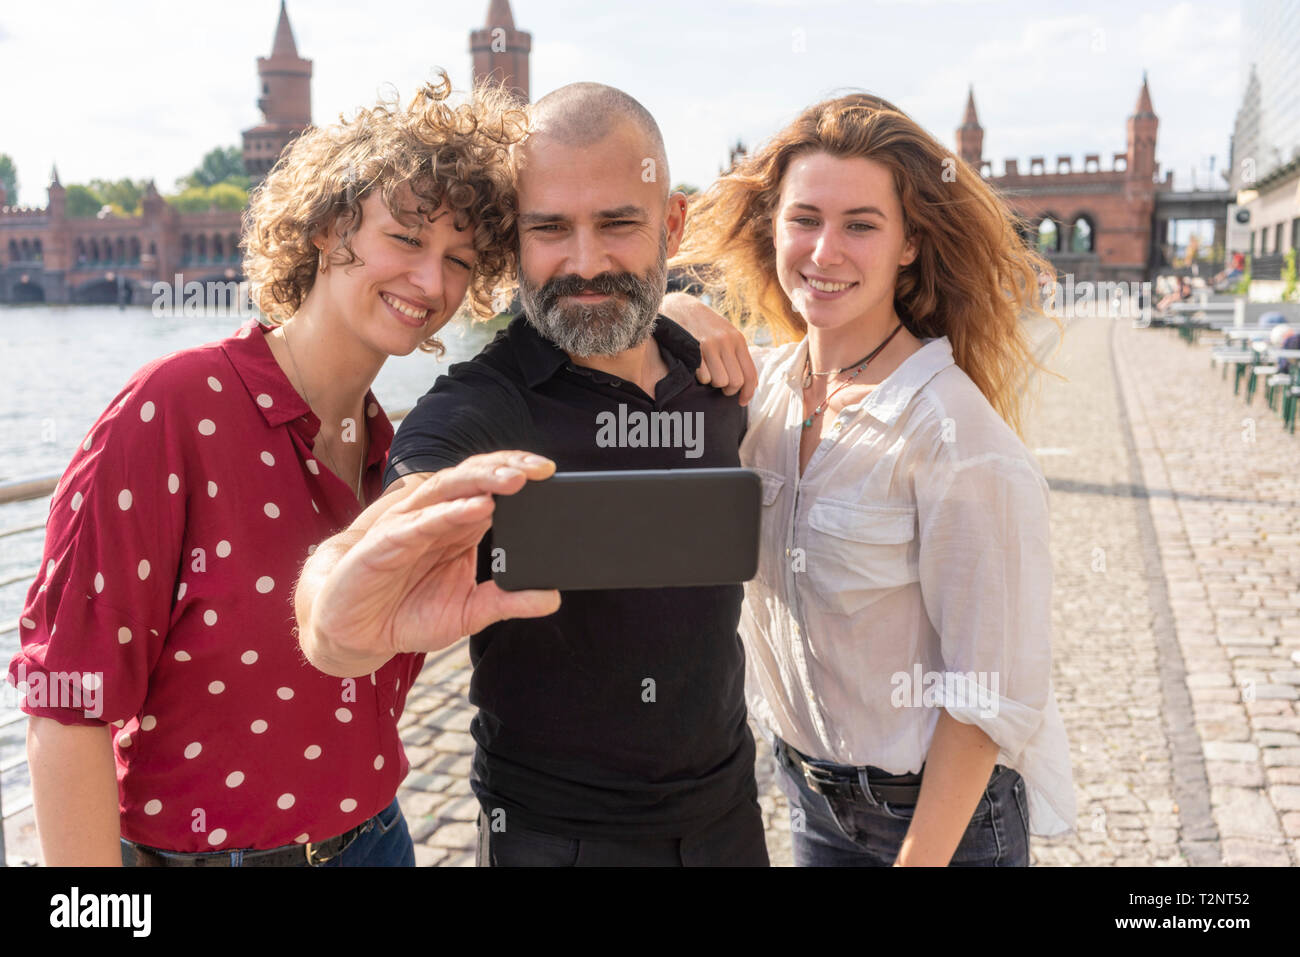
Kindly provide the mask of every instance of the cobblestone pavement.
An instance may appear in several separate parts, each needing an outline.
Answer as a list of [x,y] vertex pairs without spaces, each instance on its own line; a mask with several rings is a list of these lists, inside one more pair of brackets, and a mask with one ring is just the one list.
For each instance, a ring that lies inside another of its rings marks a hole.
[[[1152,605],[1158,598],[1159,570],[1151,567],[1140,529],[1146,503],[1134,490],[1123,422],[1122,400],[1115,387],[1109,339],[1114,327],[1127,323],[1098,318],[1074,320],[1048,366],[1066,378],[1040,377],[1035,413],[1027,420],[1026,441],[1037,456],[1051,487],[1051,532],[1054,567],[1053,600],[1054,685],[1070,742],[1079,814],[1077,831],[1067,837],[1031,843],[1035,864],[1181,864],[1181,823],[1161,692],[1159,650]],[[1159,346],[1160,332],[1145,330],[1151,346]]]
[[1041,404],[1027,435],[1052,486],[1055,685],[1071,743],[1080,814],[1078,832],[1063,839],[1036,842],[1034,860],[1039,864],[1286,865],[1296,863],[1300,833],[1300,761],[1296,650],[1300,645],[1300,521],[1300,447],[1258,397],[1250,409],[1209,366],[1208,346],[1188,347],[1167,330],[1133,328],[1127,320],[1076,320],[1054,365],[1069,381],[1044,380]]
[[[1208,365],[1208,347],[1187,347],[1169,331],[1133,328],[1127,320],[1076,319],[1047,365],[1066,378],[1041,377],[1025,433],[1052,486],[1054,684],[1071,743],[1080,825],[1072,835],[1032,843],[1037,865],[1143,865],[1294,864],[1300,851],[1300,721],[1297,709],[1300,649],[1300,446],[1259,399],[1248,409]],[[402,727],[413,769],[400,794],[423,865],[473,865],[477,807],[468,789],[468,659],[463,647],[430,663],[412,693]],[[756,771],[773,864],[791,863],[787,804],[775,784],[767,749],[760,743]]]
[[1150,506],[1169,595],[1170,626],[1186,669],[1185,682],[1203,762],[1208,791],[1207,845],[1216,835],[1222,862],[1229,865],[1293,865],[1300,862],[1300,516],[1300,443],[1281,429],[1279,416],[1257,394],[1249,407],[1210,366],[1208,345],[1188,347],[1170,333],[1138,330],[1116,327],[1120,367],[1133,416],[1133,434],[1151,495]]

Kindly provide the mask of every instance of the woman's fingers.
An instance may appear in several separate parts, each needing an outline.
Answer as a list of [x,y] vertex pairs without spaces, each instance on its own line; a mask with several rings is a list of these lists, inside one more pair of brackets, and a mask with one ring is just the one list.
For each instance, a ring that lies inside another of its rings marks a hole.
[[742,373],[744,384],[739,394],[739,405],[744,406],[749,403],[755,393],[759,376],[757,368],[755,364],[747,341],[742,341],[737,356]]
[[749,350],[749,345],[743,334],[733,329],[725,334],[711,337],[701,341],[701,370],[708,369],[707,377],[696,373],[701,382],[718,388],[728,395],[738,395],[740,405],[747,405],[756,390],[758,373]]
[[439,553],[460,552],[475,546],[490,526],[495,504],[490,494],[482,494],[435,503],[400,515],[391,513],[373,527],[351,550],[366,568],[385,573],[409,568],[426,557]]
[[[742,370],[735,343],[730,341],[723,349],[722,355],[727,371],[728,386],[723,390],[726,395],[736,395],[746,383],[746,379]],[[741,350],[747,353],[747,349],[744,345],[742,339]]]
[[555,471],[555,463],[547,458],[528,452],[513,450],[472,456],[455,467],[443,469],[433,474],[414,492],[394,507],[392,512],[413,512],[425,507],[454,499],[467,498],[483,494],[513,494],[523,487],[526,481],[548,479]]
[[723,357],[721,348],[715,340],[711,339],[700,340],[701,364],[697,372],[697,377],[702,384],[711,385],[716,388],[725,390],[729,384],[727,365]]
[[510,591],[502,590],[492,581],[478,583],[471,595],[466,608],[465,630],[466,634],[475,634],[491,624],[506,619],[540,617],[552,614],[560,608],[560,594],[558,590],[532,590]]

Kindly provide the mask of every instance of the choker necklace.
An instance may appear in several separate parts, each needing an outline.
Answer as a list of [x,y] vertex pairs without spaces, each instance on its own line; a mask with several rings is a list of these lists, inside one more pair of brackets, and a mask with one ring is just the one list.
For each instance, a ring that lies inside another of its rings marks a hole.
[[884,341],[865,357],[852,365],[831,372],[815,373],[811,371],[810,357],[806,352],[803,389],[811,388],[813,375],[835,375],[852,368],[852,374],[840,385],[827,396],[802,423],[804,430],[812,427],[817,416],[823,413],[831,399],[840,391],[846,387],[865,369],[867,365],[892,339],[902,328],[901,321]]
[[840,374],[847,371],[860,364],[868,362],[880,349],[876,349],[863,358],[838,369],[822,372],[811,371],[810,358],[806,355],[804,367],[804,376],[802,385],[805,390],[812,387],[813,377],[832,376]]

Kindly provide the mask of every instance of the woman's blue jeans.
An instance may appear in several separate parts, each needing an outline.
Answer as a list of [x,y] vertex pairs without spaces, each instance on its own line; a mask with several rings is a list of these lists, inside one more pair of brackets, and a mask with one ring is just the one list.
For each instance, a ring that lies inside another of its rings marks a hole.
[[[777,757],[778,781],[790,803],[793,854],[796,866],[892,866],[909,826],[916,806],[823,795],[811,790],[800,769]],[[967,829],[951,859],[950,866],[1029,866],[1028,816],[1024,781],[1016,771],[998,764],[994,770]]]
[[329,867],[371,866],[376,867],[415,867],[414,847],[405,820],[396,797],[391,805],[366,823],[365,830],[339,855],[318,866]]

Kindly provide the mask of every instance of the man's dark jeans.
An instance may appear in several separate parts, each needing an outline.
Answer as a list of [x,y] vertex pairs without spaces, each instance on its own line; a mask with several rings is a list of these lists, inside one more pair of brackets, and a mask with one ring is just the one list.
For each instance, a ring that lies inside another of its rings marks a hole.
[[580,839],[533,830],[502,820],[493,831],[492,818],[479,811],[478,866],[769,866],[761,811],[754,801],[745,801],[714,823],[681,839],[634,840]]

